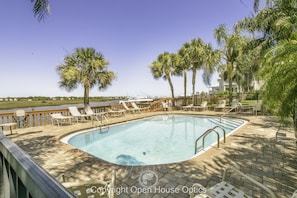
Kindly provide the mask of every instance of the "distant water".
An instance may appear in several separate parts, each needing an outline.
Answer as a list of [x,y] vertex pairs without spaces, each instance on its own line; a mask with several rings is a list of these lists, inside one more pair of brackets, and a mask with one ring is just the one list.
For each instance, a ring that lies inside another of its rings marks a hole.
[[[66,109],[70,106],[75,106],[79,108],[81,108],[85,106],[82,104],[64,104],[66,105],[52,106],[46,106],[38,107],[20,108],[4,110],[0,110],[0,114],[3,113],[8,113],[13,112],[19,109],[22,109],[26,111],[30,111],[34,110],[34,111],[51,110]],[[90,102],[90,106],[92,107],[101,106],[109,106],[114,104],[118,104],[120,100],[111,100],[113,101],[97,102]]]

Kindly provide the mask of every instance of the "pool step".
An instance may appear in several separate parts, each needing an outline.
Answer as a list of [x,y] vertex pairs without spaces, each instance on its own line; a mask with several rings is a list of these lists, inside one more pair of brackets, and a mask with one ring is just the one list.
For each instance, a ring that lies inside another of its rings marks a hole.
[[215,118],[217,119],[214,119],[215,123],[221,126],[229,129],[233,129],[236,128],[242,124],[242,122],[238,122],[237,120],[232,120],[223,118],[220,120],[219,118]]
[[239,120],[235,120],[226,118],[209,118],[208,120],[214,124],[219,126],[223,126],[221,127],[232,130],[238,127],[243,124],[243,121]]

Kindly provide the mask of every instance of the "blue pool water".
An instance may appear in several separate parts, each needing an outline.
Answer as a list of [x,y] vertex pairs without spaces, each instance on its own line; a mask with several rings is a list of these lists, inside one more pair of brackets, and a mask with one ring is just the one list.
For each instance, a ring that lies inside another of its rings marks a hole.
[[[215,126],[220,125],[226,130],[226,134],[228,134],[245,123],[245,121],[238,119],[230,119],[224,118],[221,123],[219,117],[211,117],[192,115],[161,115],[147,118],[122,124],[115,125],[105,129],[94,129],[73,134],[62,139],[62,141],[101,159],[115,164],[132,166],[166,164],[184,161],[190,159],[195,156],[195,140],[203,133],[207,130]],[[217,138],[216,134],[212,133],[205,138],[205,148],[213,144],[216,144]],[[221,129],[217,129],[221,137],[223,133]],[[202,145],[199,139],[198,145]]]

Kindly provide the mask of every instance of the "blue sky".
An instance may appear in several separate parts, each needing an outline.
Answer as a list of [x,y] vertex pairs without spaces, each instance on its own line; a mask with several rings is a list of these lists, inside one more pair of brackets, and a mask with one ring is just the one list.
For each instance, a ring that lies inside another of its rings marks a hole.
[[[239,0],[159,0],[68,0],[58,1],[50,0],[51,14],[47,16],[45,20],[40,22],[33,16],[32,5],[29,0],[12,0],[6,1],[2,0],[0,8],[0,22],[1,26],[0,41],[0,97],[43,96],[84,96],[81,86],[70,93],[58,87],[59,77],[56,71],[56,67],[63,62],[64,57],[78,47],[92,47],[103,54],[110,64],[108,68],[117,74],[117,78],[106,91],[100,91],[96,88],[91,89],[91,96],[171,96],[168,82],[161,79],[155,80],[149,70],[149,65],[156,59],[158,55],[166,51],[173,53],[177,52],[183,44],[194,38],[202,38],[205,42],[209,42],[216,46],[213,31],[221,24],[225,24],[230,28],[239,20],[251,14],[253,1],[247,0],[243,3]],[[176,96],[183,94],[183,77],[173,78]],[[196,91],[207,91],[208,89],[202,82],[201,72],[197,75]],[[189,71],[188,86],[188,93],[191,93],[191,75]],[[217,84],[217,73],[212,77],[212,85]]]

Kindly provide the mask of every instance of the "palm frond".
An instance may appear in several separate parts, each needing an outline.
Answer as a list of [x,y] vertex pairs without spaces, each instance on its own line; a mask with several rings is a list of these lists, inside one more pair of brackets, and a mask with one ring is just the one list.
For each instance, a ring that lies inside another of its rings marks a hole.
[[50,5],[48,1],[49,0],[31,0],[31,3],[35,3],[34,4],[33,8],[34,16],[40,21],[44,19],[46,15],[50,13]]

